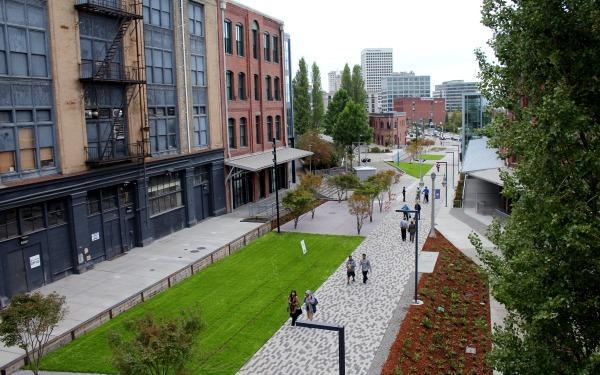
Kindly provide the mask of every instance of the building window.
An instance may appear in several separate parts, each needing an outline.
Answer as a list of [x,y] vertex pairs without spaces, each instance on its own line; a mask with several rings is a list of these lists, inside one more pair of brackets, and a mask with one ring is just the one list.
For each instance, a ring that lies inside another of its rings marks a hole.
[[235,119],[229,117],[228,122],[228,131],[229,147],[232,148],[236,148],[236,136]]
[[255,74],[254,77],[254,99],[257,101],[261,100],[260,99],[260,93],[259,80],[259,76]]
[[148,115],[150,130],[150,145],[152,153],[168,153],[178,148],[178,128],[176,112],[176,96],[175,89],[170,87],[166,88],[154,85],[148,88]]
[[239,56],[243,56],[245,55],[244,46],[244,30],[243,25],[239,24],[236,24],[236,45],[237,55]]
[[262,129],[261,118],[258,114],[255,118],[256,134],[256,142],[257,144],[261,144],[262,142]]
[[47,203],[47,216],[48,226],[54,226],[61,225],[66,223],[66,209],[64,200],[55,200]]
[[18,224],[17,209],[10,209],[8,210],[0,211],[0,240],[2,240],[18,236],[19,233],[18,228]]
[[270,37],[269,33],[264,33],[263,43],[264,49],[264,60],[267,61],[271,61],[271,54],[270,41]]
[[44,228],[44,212],[42,204],[38,204],[22,208],[20,210],[22,222],[22,226],[21,230],[22,234],[33,232]]
[[194,139],[196,146],[203,147],[208,147],[208,123],[206,113],[206,107],[204,106],[194,105],[193,109],[193,113],[194,133],[195,134]]
[[281,118],[278,114],[275,118],[275,122],[276,138],[277,140],[281,140]]
[[267,119],[267,134],[268,142],[272,142],[273,138],[273,118],[272,116],[268,116]]
[[209,173],[205,165],[200,167],[198,167],[194,168],[193,183],[194,186],[198,186],[203,185],[210,186],[210,182]]
[[246,100],[246,81],[245,74],[241,72],[239,73],[238,74],[238,99],[241,100]]
[[203,22],[204,18],[203,11],[203,5],[193,2],[188,2],[189,26],[189,34],[203,37]]
[[191,80],[193,86],[205,86],[204,65],[204,58],[205,57],[191,54]]
[[265,87],[266,99],[270,101],[273,100],[271,88],[271,77],[267,75],[265,78]]
[[274,94],[276,102],[281,100],[280,81],[279,77],[275,77],[274,80]]
[[252,44],[253,58],[258,59],[258,51],[259,49],[258,42],[259,29],[257,21],[253,21],[252,30]]
[[240,147],[247,147],[248,145],[247,138],[247,122],[246,118],[242,117],[239,121],[240,133]]
[[279,39],[277,36],[273,36],[273,62],[275,63],[279,63]]
[[223,32],[224,34],[224,45],[225,53],[230,54],[232,54],[232,28],[231,21],[225,19],[224,24]]
[[180,177],[179,172],[158,176],[149,177],[148,196],[152,215],[156,215],[182,206],[182,197]]
[[91,191],[87,192],[87,200],[88,216],[94,215],[99,213],[101,212],[100,201],[100,192],[101,191],[97,190],[95,191]]
[[233,100],[233,72],[229,71],[227,71],[226,74],[226,94],[227,100]]
[[171,1],[169,0],[155,1],[157,0],[143,0],[143,13],[144,23],[151,25],[169,29],[171,28]]

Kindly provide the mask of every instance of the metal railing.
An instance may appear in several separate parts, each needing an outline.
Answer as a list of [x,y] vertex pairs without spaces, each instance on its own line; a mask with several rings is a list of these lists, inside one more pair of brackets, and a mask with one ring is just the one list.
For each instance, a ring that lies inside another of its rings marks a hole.
[[77,7],[92,7],[97,10],[102,9],[109,11],[115,11],[121,13],[135,15],[139,15],[139,9],[141,8],[139,5],[140,1],[124,0],[76,0],[75,5]]
[[143,144],[141,143],[129,144],[125,142],[114,140],[110,141],[107,141],[103,143],[84,147],[86,155],[86,163],[100,164],[107,163],[130,160],[134,158],[139,158],[143,157]]
[[80,62],[80,79],[85,80],[107,81],[118,82],[145,82],[146,80],[145,67],[125,66],[118,62],[90,61]]

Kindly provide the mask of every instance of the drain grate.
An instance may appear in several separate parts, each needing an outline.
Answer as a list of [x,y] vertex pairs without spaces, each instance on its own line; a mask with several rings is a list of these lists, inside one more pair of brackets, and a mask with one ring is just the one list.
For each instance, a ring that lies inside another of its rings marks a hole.
[[192,250],[191,253],[197,253],[200,251],[198,250]]
[[201,247],[197,247],[197,250],[204,250],[207,248],[203,246],[199,246]]

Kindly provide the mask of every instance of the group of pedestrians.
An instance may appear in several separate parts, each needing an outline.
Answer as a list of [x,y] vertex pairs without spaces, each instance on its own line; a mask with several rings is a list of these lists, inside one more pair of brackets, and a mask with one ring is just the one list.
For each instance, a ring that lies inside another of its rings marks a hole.
[[299,299],[297,295],[296,290],[292,290],[288,297],[288,311],[292,321],[291,325],[295,327],[298,317],[303,314],[302,307],[303,305],[307,315],[307,319],[312,320],[315,312],[316,313],[318,301],[311,290],[306,290],[302,305],[300,304]]
[[402,218],[400,222],[401,233],[402,241],[406,243],[407,231],[408,233],[410,242],[414,242],[415,238],[416,230],[416,223],[414,218],[409,221],[406,217],[408,213],[405,213],[405,217]]
[[[366,258],[366,254],[363,253],[361,258],[359,262],[359,266],[362,272],[363,280],[363,284],[366,284],[368,279],[368,274],[371,270],[371,265],[370,260]],[[347,276],[347,285],[351,284],[350,283],[350,279],[352,279],[352,282],[355,282],[355,277],[356,261],[352,258],[351,254],[346,262]]]

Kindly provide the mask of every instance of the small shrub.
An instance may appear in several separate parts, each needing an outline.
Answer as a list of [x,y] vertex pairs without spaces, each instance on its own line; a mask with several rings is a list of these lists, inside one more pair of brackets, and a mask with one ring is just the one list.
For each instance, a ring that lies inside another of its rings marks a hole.
[[430,319],[426,317],[422,320],[421,324],[422,324],[424,328],[431,329],[432,327],[432,323]]

